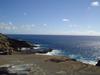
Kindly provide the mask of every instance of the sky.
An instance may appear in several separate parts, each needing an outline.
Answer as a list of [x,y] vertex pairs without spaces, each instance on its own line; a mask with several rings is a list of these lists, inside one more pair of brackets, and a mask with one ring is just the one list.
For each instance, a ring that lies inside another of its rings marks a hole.
[[38,34],[55,35],[100,35],[100,0],[0,0],[0,33],[13,34]]

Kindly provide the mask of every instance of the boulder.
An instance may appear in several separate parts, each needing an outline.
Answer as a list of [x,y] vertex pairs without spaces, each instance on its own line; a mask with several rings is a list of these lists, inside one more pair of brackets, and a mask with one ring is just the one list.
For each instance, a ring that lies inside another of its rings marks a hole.
[[9,75],[8,70],[8,68],[6,67],[0,67],[0,75]]
[[34,64],[20,64],[18,65],[4,65],[0,66],[0,75],[29,75],[30,71],[31,72],[33,65]]
[[100,60],[99,60],[96,65],[96,66],[100,66]]

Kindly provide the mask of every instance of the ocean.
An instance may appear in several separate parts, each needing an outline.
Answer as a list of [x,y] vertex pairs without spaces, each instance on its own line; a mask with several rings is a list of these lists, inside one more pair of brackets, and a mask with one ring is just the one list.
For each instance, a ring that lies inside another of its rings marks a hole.
[[44,47],[51,48],[54,50],[51,52],[46,53],[46,55],[51,55],[62,56],[66,56],[72,58],[73,58],[84,63],[94,64],[95,65],[100,58],[100,36],[80,36],[64,35],[8,35],[9,37],[20,40],[28,41],[33,43],[37,43]]

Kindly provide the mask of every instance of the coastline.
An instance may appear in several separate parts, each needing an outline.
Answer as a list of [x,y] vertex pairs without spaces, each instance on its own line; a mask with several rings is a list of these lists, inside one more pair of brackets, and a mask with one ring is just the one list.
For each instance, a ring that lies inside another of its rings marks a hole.
[[[4,41],[0,40],[0,41],[4,43],[5,44],[5,48],[4,49],[8,50],[6,49],[8,49],[9,52],[7,54],[13,54],[11,53],[16,54],[31,54],[44,55],[59,56],[63,56],[68,57],[72,59],[76,59],[78,61],[89,64],[96,65],[97,62],[95,61],[90,60],[86,60],[82,57],[81,56],[73,55],[65,55],[67,56],[61,54],[65,54],[63,53],[65,52],[61,53],[63,52],[60,50],[48,48],[44,48],[46,47],[42,48],[42,46],[38,43],[34,43],[27,41],[23,40],[25,41],[21,40],[19,40],[9,37],[7,36],[9,35],[0,34],[1,39],[6,40]],[[6,48],[6,41],[8,43]],[[10,49],[11,50],[12,48],[13,52],[11,51],[9,51],[9,50]],[[79,58],[80,57],[81,59],[77,59],[77,56]],[[4,48],[1,48],[1,49],[2,50]],[[1,44],[2,47],[2,43]]]
[[[64,56],[69,57],[74,59],[78,59],[76,60],[81,61],[86,63],[88,62],[90,64],[94,64],[94,65],[98,62],[99,58],[99,49],[100,43],[99,43],[100,38],[99,37],[91,36],[92,37],[84,36],[85,37],[81,36],[66,36],[68,35],[64,36],[59,36],[61,35],[57,36],[53,35],[54,36],[50,35],[49,36],[45,35],[23,35],[25,36],[21,35],[10,35],[11,38],[23,40],[28,41],[32,41],[30,42],[39,44],[44,47],[51,48],[54,50],[55,49],[57,50],[55,54],[53,54],[53,55],[57,54],[56,55],[60,56]],[[97,40],[98,42],[96,42]],[[49,52],[48,53],[49,55]],[[50,53],[51,55],[51,52]]]
[[[0,43],[1,52],[4,53],[6,52],[7,54],[0,55],[0,60],[1,58],[0,65],[0,73],[1,75],[3,71],[4,72],[10,70],[10,72],[15,72],[15,74],[20,71],[20,72],[27,73],[25,72],[29,73],[28,72],[32,71],[32,74],[29,74],[30,75],[100,75],[100,67],[93,65],[88,64],[80,62],[75,59],[69,57],[61,56],[60,57],[59,52],[55,52],[58,50],[49,49],[45,48],[42,49],[38,43],[36,47],[36,44],[31,43],[24,41],[17,40],[9,38],[6,36],[1,34],[0,36],[0,40],[1,44]],[[31,50],[32,48],[33,52],[32,54]],[[58,53],[56,56],[55,53]],[[32,64],[33,66],[30,65]],[[34,71],[35,68],[35,73]],[[24,72],[23,71],[24,68]],[[25,70],[27,69],[27,71]],[[13,74],[9,74],[11,75]],[[25,74],[27,75],[28,75],[28,74]],[[27,68],[28,67],[28,70]],[[7,69],[4,69],[5,68]]]
[[45,55],[49,56],[47,55],[52,56],[58,56],[59,57],[60,56],[72,59],[75,59],[75,60],[86,64],[95,65],[97,64],[97,61],[87,60],[83,59],[85,58],[81,59],[77,59],[76,60],[73,55],[65,56],[60,55],[59,53],[61,53],[59,50],[55,49],[54,49],[50,52],[40,54],[42,53],[36,53],[36,55]]

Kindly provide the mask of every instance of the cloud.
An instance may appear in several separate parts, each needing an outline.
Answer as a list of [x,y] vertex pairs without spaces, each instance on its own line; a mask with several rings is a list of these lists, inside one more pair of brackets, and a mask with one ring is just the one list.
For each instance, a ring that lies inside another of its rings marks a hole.
[[10,25],[13,25],[13,23],[11,22],[7,23]]
[[65,18],[61,20],[64,22],[67,22],[71,20]]
[[9,22],[8,24],[6,23],[0,23],[0,30],[13,30],[17,29],[17,27],[11,24],[13,23]]
[[92,3],[91,1],[91,6],[100,6],[100,5],[99,1],[93,1]]
[[24,28],[28,29],[26,28],[32,28],[36,26],[35,24],[31,24],[27,25],[22,25],[19,27]]
[[35,24],[32,24],[31,27],[35,27]]
[[41,28],[40,26],[43,26],[41,27],[46,26],[48,25],[46,24],[41,24],[39,25],[33,24],[19,25],[15,25],[11,23],[13,22],[9,22],[7,23],[0,23],[0,32],[5,33],[15,33],[22,34],[20,33],[24,34],[22,33],[27,34],[35,33],[33,34],[37,33],[41,33],[40,29],[41,31],[40,27]]
[[96,36],[100,36],[100,32],[93,30],[87,30],[83,31],[85,30],[80,31],[76,30],[70,30],[69,32],[68,30],[66,34],[69,35],[83,35]]
[[[52,32],[51,30],[50,32],[46,32],[45,28],[44,29],[44,32],[43,29],[39,29],[39,26],[37,28],[35,24],[30,24],[30,25],[12,25],[8,23],[7,25],[6,23],[0,23],[0,32],[5,32],[5,33],[25,33],[25,34],[40,33],[42,34],[42,31],[45,33],[48,33],[48,34],[56,34],[57,35],[57,34],[63,34],[63,35],[100,35],[100,32],[97,31],[92,29],[91,29],[91,26],[87,26],[89,28],[86,30],[85,28],[84,30],[81,30],[79,25],[75,25],[74,23],[73,25],[68,25],[73,28],[68,30],[67,32],[65,29],[64,31],[57,31],[56,30]],[[44,26],[47,26],[47,24],[42,24],[42,26],[44,25]],[[73,27],[75,27],[74,29]],[[35,27],[34,27],[35,26]],[[38,28],[38,29],[37,29]],[[41,31],[42,30],[42,31]]]
[[43,26],[47,26],[47,24],[43,24]]
[[90,35],[100,35],[100,33],[94,30],[89,30],[86,32]]

